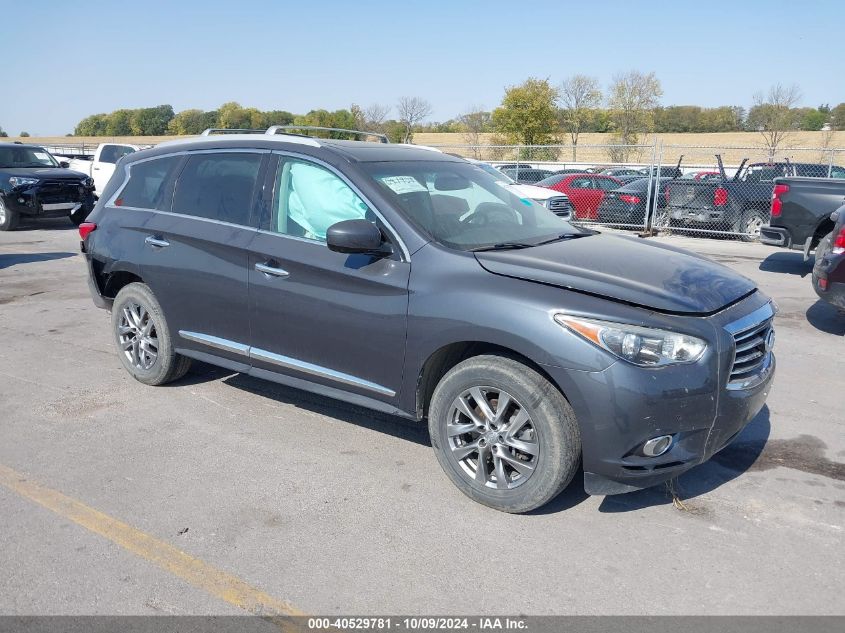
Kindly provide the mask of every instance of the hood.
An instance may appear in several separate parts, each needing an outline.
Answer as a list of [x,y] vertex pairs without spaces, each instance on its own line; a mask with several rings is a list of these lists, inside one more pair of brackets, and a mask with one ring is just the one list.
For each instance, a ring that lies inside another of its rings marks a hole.
[[646,241],[640,238],[606,234],[595,235],[518,250],[476,252],[476,257],[482,267],[492,273],[557,286],[669,313],[700,314],[713,313],[747,295],[757,288],[752,281],[715,262],[682,249]]
[[548,188],[522,184],[505,184],[505,188],[521,198],[527,198],[535,200],[546,200],[553,197],[567,197],[565,194]]
[[89,177],[88,175],[81,172],[63,168],[40,167],[38,168],[4,168],[0,167],[0,170],[5,178],[16,176],[17,177],[24,177],[44,179],[54,179],[81,180]]

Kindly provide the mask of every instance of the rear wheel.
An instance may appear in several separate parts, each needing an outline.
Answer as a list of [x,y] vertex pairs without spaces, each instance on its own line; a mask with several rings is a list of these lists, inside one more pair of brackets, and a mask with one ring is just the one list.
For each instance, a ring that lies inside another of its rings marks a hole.
[[127,285],[119,291],[112,307],[112,326],[120,360],[127,371],[137,380],[145,384],[157,386],[179,379],[188,371],[192,360],[175,353],[173,346],[173,340],[162,310],[152,291],[145,284],[136,282]]
[[766,213],[759,209],[747,209],[741,214],[739,231],[743,241],[758,241],[760,236],[761,227],[766,224],[768,217]]
[[579,465],[581,448],[576,418],[569,404],[558,390],[536,371],[513,359],[500,356],[478,356],[459,363],[443,377],[433,393],[429,414],[429,430],[436,455],[445,473],[460,490],[476,501],[502,511],[515,513],[526,512],[542,506],[559,494],[571,481]]
[[6,206],[3,197],[0,195],[0,231],[11,231],[16,229],[18,224],[19,218],[18,212]]

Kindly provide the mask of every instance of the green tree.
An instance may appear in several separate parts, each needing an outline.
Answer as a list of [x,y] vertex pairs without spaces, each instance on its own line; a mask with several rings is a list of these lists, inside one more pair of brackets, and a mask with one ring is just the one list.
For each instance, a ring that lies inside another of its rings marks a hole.
[[829,114],[823,112],[817,109],[809,108],[802,108],[800,111],[800,129],[806,131],[819,131],[828,122]]
[[559,92],[562,105],[561,120],[564,128],[568,131],[572,145],[572,157],[573,161],[577,160],[577,146],[579,135],[589,124],[593,111],[601,105],[602,95],[597,78],[576,74],[562,82]]
[[275,125],[289,125],[293,123],[295,119],[295,115],[290,112],[282,110],[272,110],[263,112],[263,122],[262,127],[269,127]]
[[634,145],[639,142],[640,134],[652,131],[654,123],[654,110],[659,104],[659,100],[663,93],[661,85],[654,72],[646,74],[634,70],[615,75],[608,94],[608,104],[615,134],[613,141],[616,146],[614,158],[620,157],[623,161],[627,160],[630,153],[624,146]]
[[132,119],[134,112],[127,109],[121,109],[113,112],[107,116],[105,131],[106,135],[113,136],[128,136],[133,134],[132,127]]
[[178,113],[172,118],[168,124],[168,133],[176,135],[191,135],[200,134],[206,127],[206,113],[198,109],[188,109]]
[[8,135],[5,131],[4,131],[2,127],[0,127],[0,137],[4,138],[9,136]]
[[830,121],[832,129],[837,130],[845,130],[845,103],[841,103],[830,110]]
[[748,125],[751,129],[759,131],[763,138],[764,144],[769,151],[770,158],[786,142],[791,134],[799,125],[799,119],[794,109],[801,96],[799,88],[795,85],[787,86],[777,84],[769,88],[767,93],[758,92],[754,96],[754,105],[749,112],[748,119]]
[[78,123],[74,130],[74,136],[102,136],[106,135],[106,129],[108,121],[108,115],[103,113],[89,116]]
[[30,137],[30,136],[29,132],[25,131],[21,131],[23,132],[20,132],[19,137]]
[[133,136],[156,136],[166,134],[168,125],[174,116],[174,112],[172,106],[168,105],[162,105],[154,107],[133,110],[130,123]]
[[550,85],[547,79],[530,78],[521,84],[507,88],[501,105],[492,112],[492,122],[496,131],[504,135],[508,142],[529,145],[540,145],[553,143],[558,132],[558,115],[556,105],[559,95],[558,89]]
[[[304,115],[295,117],[294,124],[296,125],[339,128],[346,129],[356,129],[356,122],[355,115],[350,111],[345,109],[337,110],[332,112],[322,109],[318,110],[313,110]],[[352,139],[359,138],[357,135],[338,132],[320,132],[315,135],[338,139]]]
[[220,106],[218,110],[217,123],[219,128],[228,129],[260,129],[264,122],[261,114],[256,108],[243,108],[238,102],[227,102]]

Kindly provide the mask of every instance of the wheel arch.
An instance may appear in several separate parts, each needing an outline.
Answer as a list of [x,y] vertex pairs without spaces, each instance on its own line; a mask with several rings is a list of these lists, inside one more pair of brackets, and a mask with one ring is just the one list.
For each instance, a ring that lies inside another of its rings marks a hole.
[[415,398],[415,413],[417,419],[422,420],[427,416],[431,398],[435,388],[445,374],[458,364],[463,361],[476,356],[487,355],[497,355],[513,359],[531,368],[547,380],[567,398],[555,381],[541,365],[522,353],[509,347],[494,343],[483,341],[457,341],[443,345],[431,353],[422,364],[417,376]]
[[114,299],[122,288],[131,283],[144,283],[139,270],[133,266],[119,266],[111,268],[108,272],[103,274],[102,289],[103,296],[112,299]]

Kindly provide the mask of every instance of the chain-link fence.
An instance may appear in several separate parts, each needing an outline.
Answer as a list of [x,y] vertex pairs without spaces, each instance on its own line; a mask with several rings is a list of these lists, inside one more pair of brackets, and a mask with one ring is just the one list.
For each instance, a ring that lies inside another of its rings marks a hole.
[[512,145],[468,145],[436,146],[442,151],[492,166],[515,183],[550,189],[546,194],[539,190],[524,190],[528,197],[540,200],[546,195],[568,196],[569,208],[559,207],[561,215],[570,214],[573,222],[580,224],[598,224],[642,231],[658,231],[747,240],[758,239],[761,225],[767,224],[775,177],[798,176],[845,178],[845,149],[825,148],[789,148],[772,151],[768,148],[665,145],[659,142],[637,145],[558,145],[536,146]]

